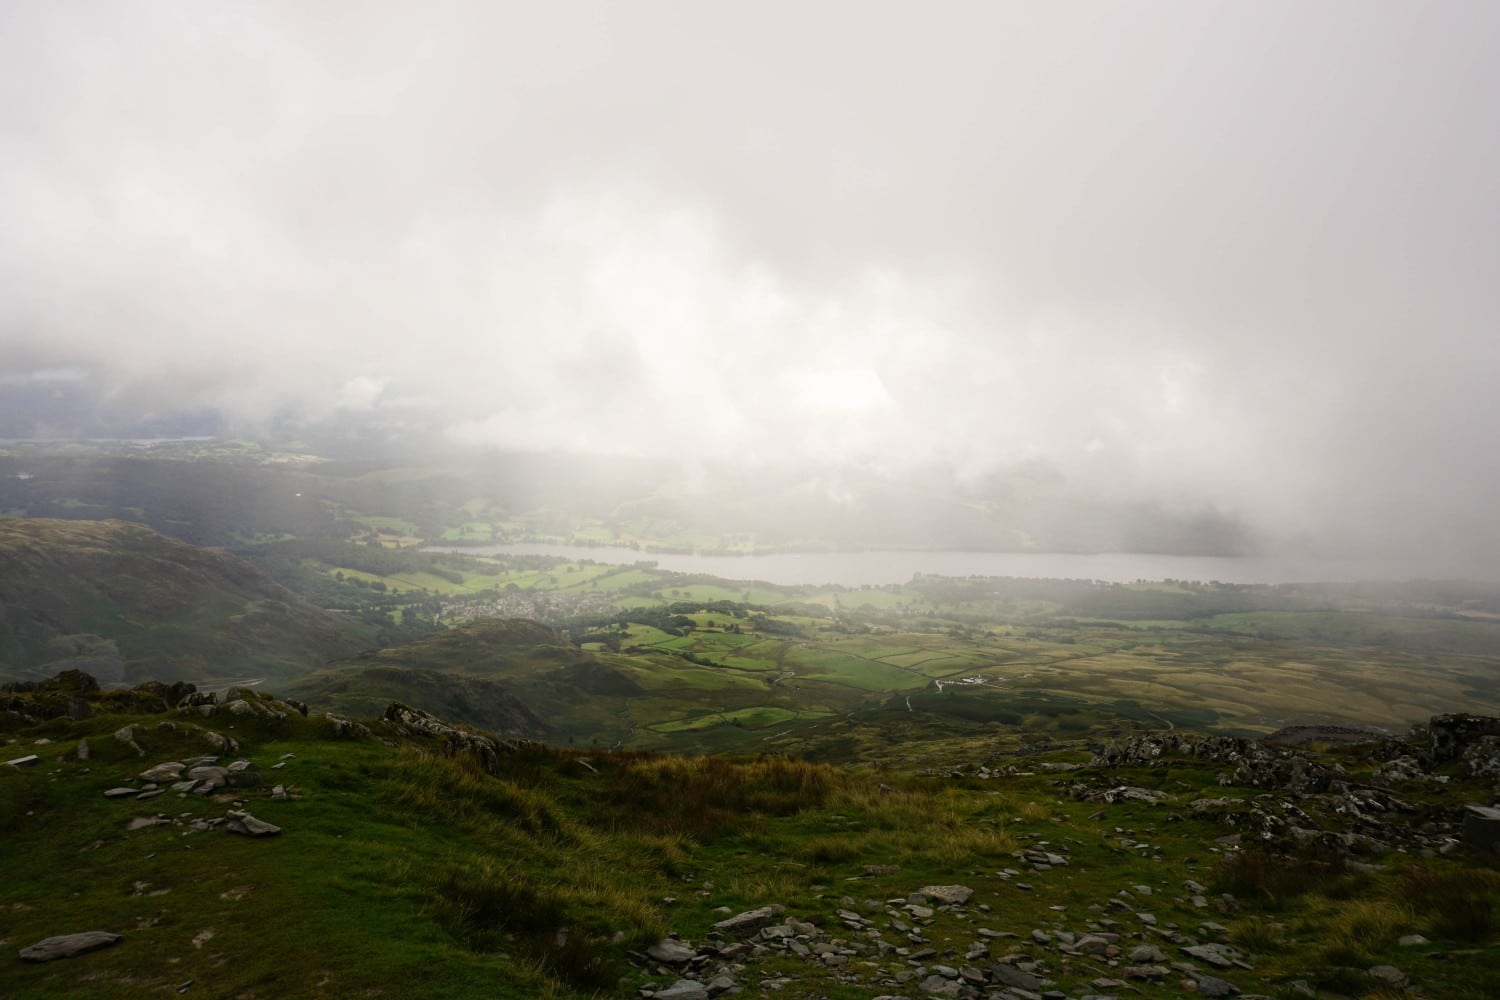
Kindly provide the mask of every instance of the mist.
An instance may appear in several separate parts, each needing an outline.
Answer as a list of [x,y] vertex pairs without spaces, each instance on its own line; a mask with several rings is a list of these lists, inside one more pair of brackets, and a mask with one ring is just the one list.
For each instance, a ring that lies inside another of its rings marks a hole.
[[1044,478],[1073,503],[1110,502],[1237,525],[1267,546],[1498,557],[1495,385],[1500,385],[1500,132],[1500,11],[1493,4],[1214,4],[757,4],[730,11],[689,4],[203,6],[199,4],[9,4],[0,23],[0,406],[13,436],[95,434],[110,426],[221,433],[354,435],[470,455],[519,451],[631,457],[661,464],[685,497],[719,469],[777,467],[808,488],[857,502],[856,483],[940,478],[974,494]]

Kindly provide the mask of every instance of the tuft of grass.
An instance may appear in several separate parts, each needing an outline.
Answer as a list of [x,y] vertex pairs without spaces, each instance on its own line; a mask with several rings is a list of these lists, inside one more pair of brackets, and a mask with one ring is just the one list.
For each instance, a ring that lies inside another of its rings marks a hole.
[[1285,926],[1279,922],[1260,916],[1251,916],[1236,923],[1231,929],[1229,935],[1230,943],[1250,953],[1268,953],[1282,950],[1287,942]]
[[1322,959],[1332,965],[1365,967],[1376,963],[1379,956],[1393,947],[1399,935],[1411,929],[1415,917],[1409,908],[1389,899],[1373,898],[1343,902],[1324,926],[1322,946],[1320,952]]
[[1403,896],[1414,910],[1427,918],[1429,931],[1436,937],[1468,943],[1487,941],[1500,933],[1500,873],[1486,869],[1411,867],[1402,872],[1400,882]]
[[1338,894],[1349,877],[1340,854],[1329,848],[1307,846],[1287,855],[1260,849],[1243,851],[1225,859],[1218,868],[1214,881],[1216,891],[1225,891],[1273,910],[1302,895],[1315,890],[1330,895]]

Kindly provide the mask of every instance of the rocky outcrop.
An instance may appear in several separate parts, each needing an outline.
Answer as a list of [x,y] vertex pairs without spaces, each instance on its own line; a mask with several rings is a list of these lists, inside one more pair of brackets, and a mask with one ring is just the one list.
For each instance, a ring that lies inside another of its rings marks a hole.
[[427,712],[393,702],[381,717],[381,721],[391,726],[397,734],[408,737],[417,736],[433,737],[440,741],[443,755],[447,757],[469,756],[477,761],[488,774],[499,774],[502,755],[535,745],[529,741],[500,739],[448,724]]
[[1258,741],[1233,737],[1201,736],[1170,732],[1148,734],[1109,742],[1093,757],[1092,766],[1109,768],[1157,765],[1176,755],[1223,764],[1230,769],[1220,776],[1220,784],[1275,789],[1299,796],[1327,791],[1333,781],[1344,776],[1340,765],[1317,762],[1298,752],[1266,746]]
[[1469,749],[1476,744],[1487,745],[1500,735],[1500,718],[1457,713],[1433,716],[1425,728],[1427,740],[1427,755],[1430,762],[1437,765],[1464,758]]

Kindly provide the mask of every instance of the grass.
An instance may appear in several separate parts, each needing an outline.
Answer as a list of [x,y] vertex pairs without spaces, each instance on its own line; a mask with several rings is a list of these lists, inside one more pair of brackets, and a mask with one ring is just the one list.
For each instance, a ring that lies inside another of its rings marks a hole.
[[[660,756],[636,751],[519,749],[489,771],[476,758],[444,755],[441,741],[404,738],[380,727],[367,739],[335,739],[330,724],[312,719],[234,721],[242,752],[262,766],[295,752],[275,779],[293,784],[302,799],[272,803],[263,787],[235,793],[255,814],[285,827],[281,837],[260,841],[170,827],[125,831],[128,816],[159,811],[212,818],[233,804],[190,797],[145,803],[105,801],[98,790],[131,777],[145,762],[109,735],[131,717],[101,714],[76,722],[61,718],[24,734],[16,753],[46,736],[40,768],[0,771],[0,832],[13,876],[0,886],[1,935],[15,947],[74,926],[77,915],[126,934],[125,944],[67,964],[0,964],[0,995],[150,997],[190,979],[219,996],[376,996],[451,997],[629,996],[647,977],[625,955],[672,931],[697,941],[720,914],[775,902],[832,930],[837,909],[904,896],[925,884],[965,883],[990,911],[938,917],[922,930],[941,961],[958,962],[974,940],[974,923],[1026,937],[1032,927],[1080,929],[1102,902],[1145,883],[1158,918],[1192,929],[1205,918],[1179,887],[1190,876],[1237,895],[1240,911],[1220,915],[1232,944],[1249,951],[1268,992],[1295,977],[1348,986],[1348,995],[1377,996],[1362,969],[1381,963],[1397,964],[1434,997],[1480,997],[1500,952],[1494,936],[1496,872],[1463,860],[1408,858],[1380,874],[1350,876],[1317,851],[1238,853],[1219,865],[1209,847],[1225,828],[1208,819],[1184,815],[1180,803],[1201,794],[1242,794],[1218,787],[1216,767],[1191,760],[1108,779],[1166,789],[1173,803],[1106,806],[1061,797],[1047,773],[986,781],[815,763],[790,757]],[[204,739],[179,715],[135,717],[149,760],[191,755]],[[787,972],[797,985],[784,995],[870,996],[810,965],[768,957],[749,976]],[[1029,871],[1018,852],[1041,843],[1067,853],[1068,866]],[[1426,933],[1446,960],[1397,948],[1398,936]],[[1181,995],[1171,984],[1139,986],[1146,998]],[[1030,894],[1000,873],[1023,867]],[[95,750],[86,764],[73,754],[83,736]],[[192,718],[228,732],[229,718]],[[1072,749],[1043,759],[1080,760]]]

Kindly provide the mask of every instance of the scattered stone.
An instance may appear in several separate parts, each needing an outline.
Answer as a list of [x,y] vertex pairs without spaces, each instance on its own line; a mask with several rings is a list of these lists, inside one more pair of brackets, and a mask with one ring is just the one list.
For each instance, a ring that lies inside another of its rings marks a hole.
[[1398,988],[1403,988],[1409,985],[1409,980],[1401,970],[1391,965],[1376,965],[1367,970],[1370,977],[1382,983]]
[[668,964],[685,964],[692,961],[696,954],[694,950],[686,946],[681,942],[671,939],[664,939],[646,948],[646,953],[654,960]]
[[247,812],[242,810],[231,810],[226,815],[225,829],[230,832],[253,837],[262,837],[278,835],[282,832],[280,827],[258,819]]
[[32,766],[38,763],[40,759],[38,756],[33,754],[13,759],[5,762],[7,766],[16,767]]
[[1227,968],[1234,965],[1234,950],[1225,945],[1211,943],[1202,945],[1184,946],[1181,950],[1190,956],[1220,968]]
[[122,935],[103,931],[89,931],[79,933],[50,937],[19,951],[19,956],[23,961],[42,962],[73,957],[116,944],[122,939]]
[[1206,997],[1218,998],[1234,996],[1240,994],[1241,990],[1234,985],[1224,980],[1209,975],[1199,975],[1196,979],[1196,988],[1199,995]]
[[140,780],[148,782],[171,782],[180,780],[184,766],[181,762],[169,761],[157,765],[141,773]]
[[112,799],[137,796],[140,793],[141,789],[134,788],[123,786],[108,789],[103,792],[104,797]]
[[1043,981],[1039,977],[1002,962],[992,967],[987,974],[990,981],[1000,986],[1035,991],[1040,989]]
[[1401,936],[1398,940],[1398,946],[1403,947],[1420,947],[1429,944],[1429,940],[1420,934],[1410,934]]
[[693,980],[682,979],[675,982],[671,985],[662,990],[656,991],[653,995],[661,1000],[708,1000],[709,994],[708,990],[703,984]]
[[761,907],[747,911],[720,921],[711,926],[720,933],[740,936],[752,933],[770,924],[785,911],[785,907],[778,904]]
[[235,760],[225,769],[228,784],[233,787],[251,787],[258,786],[262,783],[262,779],[253,762],[246,760]]

